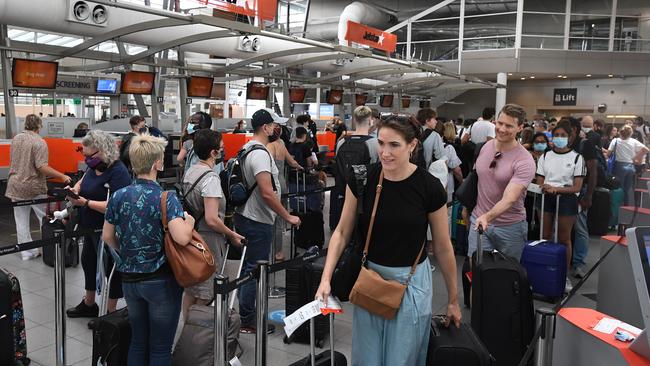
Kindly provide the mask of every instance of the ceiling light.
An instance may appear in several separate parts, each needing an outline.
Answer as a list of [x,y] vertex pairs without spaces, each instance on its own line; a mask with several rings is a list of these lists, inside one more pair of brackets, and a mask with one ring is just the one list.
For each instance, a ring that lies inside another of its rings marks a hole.
[[608,115],[605,117],[609,118],[626,119],[633,119],[638,117],[635,115]]
[[611,74],[609,74],[608,77],[611,78],[614,76]]
[[535,79],[535,76],[530,76],[530,79]]
[[521,77],[521,80],[526,80],[526,78],[525,77]]
[[586,77],[590,77],[593,75],[590,74],[586,74]]
[[510,76],[514,75],[511,73],[506,74],[509,76]]
[[559,78],[560,78],[564,77],[561,75],[556,76]]
[[565,75],[561,78],[566,79],[569,77]]

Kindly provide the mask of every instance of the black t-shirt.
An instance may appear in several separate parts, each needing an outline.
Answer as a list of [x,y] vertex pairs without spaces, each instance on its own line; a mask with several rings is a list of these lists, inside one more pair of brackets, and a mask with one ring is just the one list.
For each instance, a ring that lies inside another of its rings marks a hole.
[[[428,224],[428,213],[434,212],[446,205],[447,195],[444,189],[438,180],[421,168],[417,168],[413,174],[404,180],[396,182],[384,179],[369,249],[368,259],[376,264],[392,267],[411,267],[426,240]],[[363,213],[357,223],[357,227],[361,240],[360,247],[364,245],[381,170],[381,162],[369,166],[367,183],[365,189],[363,205]],[[356,184],[349,185],[353,194],[357,196]],[[422,254],[420,263],[426,259],[426,254]],[[353,175],[346,181],[354,183]]]

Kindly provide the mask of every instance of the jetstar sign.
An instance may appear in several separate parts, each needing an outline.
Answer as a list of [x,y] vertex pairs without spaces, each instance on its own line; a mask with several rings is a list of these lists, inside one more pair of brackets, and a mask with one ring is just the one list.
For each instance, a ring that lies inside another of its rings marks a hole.
[[388,33],[381,30],[357,23],[352,21],[348,21],[347,24],[346,40],[349,42],[353,42],[365,45],[388,52],[395,52],[397,43],[397,36],[391,33]]
[[255,17],[253,16],[258,16],[261,20],[274,21],[277,11],[277,0],[197,0],[197,2],[213,7],[220,10]]

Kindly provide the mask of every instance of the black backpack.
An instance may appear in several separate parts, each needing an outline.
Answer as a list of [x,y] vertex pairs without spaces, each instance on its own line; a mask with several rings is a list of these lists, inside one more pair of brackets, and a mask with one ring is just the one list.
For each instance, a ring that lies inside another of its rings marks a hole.
[[188,212],[195,219],[195,223],[194,227],[197,228],[201,219],[205,216],[205,210],[201,207],[193,208],[188,202],[187,197],[202,180],[205,176],[209,174],[213,170],[207,170],[201,175],[199,177],[190,187],[187,191],[183,191],[182,199],[181,200],[184,211]]
[[351,166],[356,165],[365,165],[370,164],[371,160],[370,152],[366,142],[373,137],[365,135],[352,135],[344,138],[344,141],[336,152],[335,163],[335,169],[334,173],[335,177],[335,183],[338,189],[345,191],[346,180],[346,176],[349,171]]
[[[225,166],[225,168],[220,174],[222,189],[226,198],[227,205],[226,212],[231,211],[236,207],[243,206],[247,201],[257,186],[257,181],[250,185],[246,180],[243,170],[243,165],[247,156],[252,152],[258,150],[266,151],[272,162],[272,157],[263,145],[255,144],[243,149],[238,152],[237,156],[229,160]],[[272,175],[271,177],[273,189],[276,190],[275,182]]]

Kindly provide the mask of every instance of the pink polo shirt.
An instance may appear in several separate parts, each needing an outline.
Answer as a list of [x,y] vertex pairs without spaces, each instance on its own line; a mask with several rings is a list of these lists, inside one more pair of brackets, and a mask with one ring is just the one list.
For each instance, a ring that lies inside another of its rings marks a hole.
[[[484,214],[494,207],[502,198],[507,185],[512,182],[527,187],[535,176],[535,163],[530,153],[519,143],[516,148],[506,152],[498,159],[494,168],[489,168],[496,152],[495,145],[495,140],[489,140],[482,148],[475,165],[478,175],[478,192],[477,205],[473,213],[477,218]],[[505,226],[520,222],[526,219],[526,214],[524,203],[526,192],[524,191],[516,202],[505,212],[500,216],[494,219],[490,224],[496,226]]]

